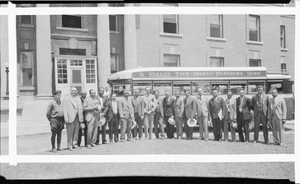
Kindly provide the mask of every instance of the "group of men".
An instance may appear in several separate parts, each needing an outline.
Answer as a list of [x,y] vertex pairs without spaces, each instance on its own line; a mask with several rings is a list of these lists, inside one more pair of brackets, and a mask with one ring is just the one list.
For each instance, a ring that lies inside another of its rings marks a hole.
[[[199,87],[197,97],[191,96],[189,90],[185,90],[185,97],[181,98],[180,93],[175,91],[175,98],[171,97],[170,91],[165,91],[165,97],[160,97],[160,93],[157,89],[151,94],[151,88],[147,86],[145,95],[141,96],[139,90],[133,90],[133,97],[129,97],[129,90],[124,90],[123,97],[117,100],[116,96],[113,92],[110,96],[104,96],[105,88],[100,88],[97,95],[95,90],[90,90],[88,98],[85,91],[81,91],[80,95],[77,95],[77,89],[73,87],[71,90],[71,95],[67,97],[61,103],[61,91],[57,90],[54,94],[54,100],[49,103],[46,115],[50,123],[52,134],[51,138],[52,150],[54,152],[61,149],[61,133],[66,123],[68,148],[71,151],[77,148],[81,145],[81,137],[83,132],[85,138],[84,145],[89,149],[100,143],[100,134],[101,132],[102,144],[107,144],[113,142],[148,139],[153,139],[153,128],[156,139],[174,138],[175,130],[176,125],[176,139],[183,139],[183,129],[187,140],[192,140],[193,136],[194,126],[189,126],[189,121],[194,120],[199,123],[200,140],[208,141],[209,137],[209,125],[213,126],[214,141],[221,141],[222,137],[222,133],[224,130],[224,140],[228,142],[228,132],[230,128],[232,141],[236,142],[235,133],[235,125],[237,126],[240,142],[249,142],[249,125],[251,118],[250,110],[254,111],[254,139],[253,143],[257,143],[258,139],[260,123],[262,125],[265,144],[269,144],[268,135],[268,126],[272,127],[274,140],[274,143],[283,146],[283,141],[284,125],[286,117],[286,107],[284,99],[277,95],[277,89],[272,89],[272,94],[273,98],[269,98],[263,91],[263,86],[257,86],[257,94],[252,97],[252,102],[245,95],[244,89],[239,90],[240,97],[232,99],[232,92],[228,92],[226,99],[219,97],[217,90],[213,90],[213,98],[208,98],[203,95],[203,90]],[[106,129],[108,125],[109,140],[106,140]],[[55,138],[57,134],[57,150],[55,146]],[[171,123],[173,119],[176,123]]]

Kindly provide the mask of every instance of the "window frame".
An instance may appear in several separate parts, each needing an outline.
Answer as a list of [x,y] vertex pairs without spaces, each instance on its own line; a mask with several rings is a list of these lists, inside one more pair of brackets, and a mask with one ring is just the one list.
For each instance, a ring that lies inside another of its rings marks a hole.
[[[64,15],[60,15],[61,19],[61,23],[60,27],[64,29],[75,29],[80,30],[85,29],[84,26],[84,20],[83,16],[85,15],[79,14],[64,14]],[[81,21],[81,28],[69,27],[64,27],[63,24],[63,17],[65,15],[70,16],[78,16],[79,17],[80,15]]]
[[[286,49],[287,48],[286,39],[286,29],[285,25],[280,25],[280,45],[282,49]],[[284,30],[283,34],[282,31],[282,30]]]
[[[177,66],[175,67],[180,67],[181,66],[180,59],[180,55],[178,54],[165,54],[167,53],[163,54],[163,67],[168,67],[170,66],[165,66],[165,56],[176,56],[177,60],[176,58],[177,62]],[[173,67],[172,65],[171,67]]]
[[179,29],[179,14],[171,14],[176,16],[176,33],[173,33],[165,32],[165,27],[164,23],[165,23],[164,19],[164,15],[162,15],[162,20],[163,18],[162,22],[163,26],[162,24],[162,32],[163,34],[178,35],[180,34]]
[[120,30],[119,27],[119,16],[116,14],[111,14],[113,15],[109,15],[109,23],[110,25],[110,20],[111,16],[115,16],[115,24],[116,30],[110,30],[110,33],[113,33],[118,34]]
[[211,64],[211,60],[212,58],[219,59],[221,60],[219,60],[220,62],[220,66],[218,67],[225,67],[225,58],[224,57],[220,57],[210,56],[209,65],[211,67],[212,67]]
[[[261,67],[262,66],[262,62],[261,59],[254,59],[250,58],[249,61],[249,67]],[[259,66],[250,66],[251,61],[259,61]]]
[[[119,54],[117,53],[111,53],[110,56],[110,72],[112,73],[119,72],[120,71],[120,67]],[[112,62],[111,64],[111,61],[113,55],[115,59],[114,62],[115,60],[116,64],[115,62],[116,70],[113,70],[111,66]]]
[[[248,40],[252,42],[261,42],[261,19],[259,15],[257,15],[249,14],[248,17]],[[256,19],[256,26],[257,36],[257,40],[251,40],[250,33],[250,17],[255,17]]]
[[[217,14],[218,16],[219,24],[214,24],[210,22],[210,16],[212,15],[209,15],[209,37],[212,38],[217,38],[221,39],[224,38],[223,27],[223,15],[221,14]],[[220,37],[216,37],[211,35],[211,25],[218,25],[219,27],[219,29]]]
[[[20,53],[20,62],[21,78],[21,87],[34,87],[34,79],[35,81],[34,72],[34,51],[30,50],[21,50]],[[24,85],[23,82],[24,82],[23,79],[23,63],[22,54],[27,52],[27,53],[31,53],[31,60],[32,58],[31,63],[32,77],[31,81],[32,79],[32,84],[30,85]]]

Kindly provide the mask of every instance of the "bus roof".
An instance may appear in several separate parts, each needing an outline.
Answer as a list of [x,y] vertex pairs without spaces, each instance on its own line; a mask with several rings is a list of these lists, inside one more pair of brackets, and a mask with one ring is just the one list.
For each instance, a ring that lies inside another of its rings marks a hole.
[[110,75],[108,78],[108,81],[132,79],[135,80],[220,80],[229,79],[233,80],[246,79],[265,79],[272,78],[276,79],[291,78],[291,77],[287,75],[277,74],[267,74],[266,67],[149,67],[147,68],[140,68],[121,71]]

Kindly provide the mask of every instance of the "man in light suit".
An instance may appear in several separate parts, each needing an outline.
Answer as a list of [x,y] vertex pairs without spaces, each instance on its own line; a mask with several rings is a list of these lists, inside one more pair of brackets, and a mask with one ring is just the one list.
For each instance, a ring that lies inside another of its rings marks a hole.
[[272,90],[272,94],[273,98],[270,99],[269,112],[269,119],[271,123],[273,131],[273,137],[274,143],[279,145],[282,146],[283,146],[284,136],[284,124],[286,121],[286,114],[287,110],[285,100],[281,97],[277,96],[277,90],[276,88]]
[[230,90],[227,94],[227,97],[225,101],[225,111],[224,128],[224,139],[227,143],[228,139],[228,128],[230,125],[231,135],[232,141],[234,142],[236,141],[235,136],[236,133],[234,132],[236,131],[234,127],[232,126],[234,121],[236,120],[236,102],[233,98],[232,100],[232,93]]
[[177,139],[182,139],[183,120],[182,119],[179,115],[183,113],[182,104],[183,102],[181,98],[180,99],[180,94],[177,90],[177,92],[175,92],[175,98],[174,107],[175,117],[176,129]]
[[209,101],[209,107],[212,124],[213,125],[214,141],[221,141],[222,136],[221,131],[221,127],[223,126],[223,122],[225,115],[225,103],[223,98],[219,97],[218,96],[218,92],[215,88],[213,91],[213,99],[212,97]]
[[83,116],[82,103],[80,99],[77,95],[77,90],[74,86],[71,89],[71,95],[66,97],[64,100],[63,105],[63,111],[64,117],[66,124],[68,144],[69,151],[73,151],[73,148],[78,148],[77,144],[78,138],[79,125],[83,120]]
[[170,117],[174,118],[175,112],[174,108],[174,104],[175,100],[170,96],[170,92],[167,90],[165,93],[166,97],[163,100],[163,104],[164,118],[166,125],[167,138],[171,139],[174,138],[174,125],[171,125],[168,121],[168,120]]
[[262,123],[264,140],[267,145],[269,143],[268,136],[267,121],[268,123],[268,113],[269,99],[268,95],[264,94],[263,91],[263,85],[262,87],[261,85],[257,87],[257,93],[256,95],[252,97],[252,108],[254,112],[254,142],[252,143],[256,143],[258,140],[259,135],[259,131],[260,123]]
[[89,91],[90,95],[91,96],[84,100],[83,106],[83,110],[85,113],[85,117],[87,129],[87,148],[90,149],[90,148],[95,146],[96,139],[98,126],[98,122],[100,119],[100,111],[99,107],[100,103],[98,99],[96,98],[96,94],[95,90],[92,89]]
[[144,96],[144,127],[145,139],[148,139],[148,128],[149,130],[149,139],[153,138],[152,137],[153,126],[153,122],[156,106],[157,103],[155,98],[154,95],[150,94],[150,87],[146,87],[146,93]]
[[[104,96],[104,88],[102,87],[100,87],[98,91],[98,96],[96,98],[99,100],[101,108],[101,116],[104,116],[106,118],[106,122],[105,123],[101,128],[102,140],[102,144],[106,144],[110,143],[106,140],[106,136],[107,120],[106,114],[107,110],[107,107],[106,102],[109,100],[107,96]],[[96,140],[95,144],[98,145],[100,144],[100,127],[97,128],[97,133]]]
[[113,93],[110,98],[111,99],[107,101],[107,118],[109,130],[109,141],[111,144],[114,140],[114,142],[118,142],[119,140],[119,132],[118,134],[119,128],[119,116],[118,107],[118,103],[116,100],[116,95],[117,94]]
[[[164,133],[164,123],[163,125],[164,118],[163,120],[164,116],[163,99],[164,98],[159,97],[159,91],[155,89],[154,94],[156,102],[156,107],[154,117],[154,132],[157,139],[159,139],[159,130],[160,128],[160,130],[161,138],[163,139],[165,138]],[[159,129],[158,129],[158,127],[159,125]]]
[[[250,100],[248,97],[244,96],[245,91],[241,88],[239,92],[241,96],[236,99],[236,105],[237,123],[239,135],[239,141],[247,143],[249,142],[249,125],[251,118],[250,111],[251,109]],[[244,128],[245,138],[245,140],[243,134],[243,130]]]
[[130,141],[131,139],[131,129],[132,121],[134,118],[134,116],[132,104],[131,100],[128,98],[129,92],[129,91],[125,89],[124,92],[124,97],[119,100],[119,112],[121,123],[121,140],[122,142],[125,141],[125,132],[127,132],[127,141]]
[[190,96],[190,90],[186,90],[185,93],[186,97],[183,99],[182,108],[183,110],[180,116],[183,120],[184,124],[184,128],[186,136],[186,140],[192,140],[193,138],[193,127],[189,127],[187,124],[188,119],[193,118],[195,119],[196,115],[196,103],[197,103],[194,98]]
[[[208,122],[210,119],[209,103],[209,99],[204,97],[202,88],[199,88],[198,91],[198,96],[196,97],[197,105],[197,117],[199,124],[199,128],[200,138],[198,139],[208,141],[209,136],[208,127]],[[203,130],[205,134],[204,138],[203,136]]]
[[139,140],[143,139],[142,138],[143,128],[144,112],[143,97],[140,97],[139,94],[139,90],[135,89],[137,90],[134,90],[134,97],[131,98],[132,105],[134,110],[134,120],[136,121],[137,125],[133,130],[133,139],[137,139],[137,130],[138,132]]

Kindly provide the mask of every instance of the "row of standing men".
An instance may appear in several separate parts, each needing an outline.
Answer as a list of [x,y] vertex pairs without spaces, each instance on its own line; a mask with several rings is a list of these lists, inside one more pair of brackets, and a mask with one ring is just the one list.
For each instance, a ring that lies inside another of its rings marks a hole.
[[[142,139],[152,139],[153,129],[154,127],[154,134],[157,139],[165,139],[165,134],[164,123],[166,126],[166,136],[171,139],[174,138],[175,127],[167,121],[171,118],[175,118],[176,134],[176,139],[183,139],[183,129],[187,140],[192,140],[194,128],[188,125],[189,120],[194,119],[198,121],[199,125],[200,140],[208,141],[209,135],[208,127],[210,123],[213,128],[214,141],[221,141],[223,129],[224,133],[224,140],[228,142],[228,131],[230,128],[232,141],[236,141],[235,134],[235,121],[237,124],[238,133],[240,142],[249,142],[249,125],[251,118],[250,110],[254,110],[254,139],[253,143],[257,143],[258,139],[260,123],[262,125],[265,144],[269,144],[268,135],[268,126],[272,127],[273,132],[274,144],[283,145],[283,136],[286,113],[286,107],[284,99],[278,96],[276,88],[272,92],[273,98],[269,98],[263,91],[263,87],[258,85],[257,94],[252,97],[252,103],[248,97],[244,96],[244,89],[239,89],[240,96],[233,100],[232,93],[228,92],[226,99],[219,97],[217,90],[213,90],[213,98],[208,98],[203,95],[203,90],[199,88],[197,97],[190,96],[190,91],[186,89],[184,98],[181,98],[179,92],[175,92],[175,98],[171,97],[170,92],[166,90],[164,98],[160,97],[159,91],[155,90],[152,95],[150,92],[150,87],[146,87],[146,95],[140,96],[139,90],[134,90],[134,96],[129,99],[129,91],[125,90],[122,98],[116,100],[116,94],[112,94],[110,97],[104,96],[104,89],[100,88],[97,96],[94,90],[89,90],[89,98],[84,90],[78,96],[76,88],[71,88],[71,95],[67,97],[61,102],[61,91],[57,90],[54,94],[54,100],[49,103],[46,115],[50,123],[52,134],[51,139],[52,151],[61,150],[61,132],[66,123],[68,148],[71,151],[81,145],[81,140],[82,134],[84,134],[86,147],[90,148],[100,144],[100,133],[102,140],[102,144],[106,144],[120,141]],[[109,140],[106,140],[106,129],[108,125]],[[57,150],[55,146],[55,138],[57,134]],[[99,125],[104,116],[104,125]],[[134,121],[137,126],[132,126]],[[121,135],[119,137],[119,125]]]

